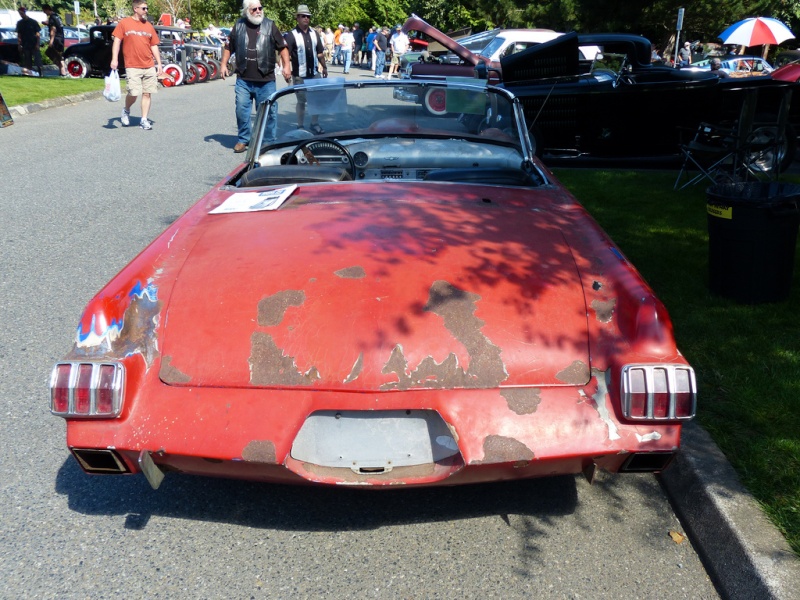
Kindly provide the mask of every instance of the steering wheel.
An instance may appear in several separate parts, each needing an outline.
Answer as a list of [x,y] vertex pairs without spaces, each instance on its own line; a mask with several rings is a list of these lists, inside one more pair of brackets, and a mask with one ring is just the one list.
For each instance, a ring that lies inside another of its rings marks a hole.
[[355,180],[355,164],[352,156],[345,146],[334,140],[329,138],[317,138],[302,141],[292,150],[287,164],[299,164],[303,163],[319,166],[324,163],[327,166],[338,166],[345,163],[343,159],[347,159],[347,169],[351,177]]

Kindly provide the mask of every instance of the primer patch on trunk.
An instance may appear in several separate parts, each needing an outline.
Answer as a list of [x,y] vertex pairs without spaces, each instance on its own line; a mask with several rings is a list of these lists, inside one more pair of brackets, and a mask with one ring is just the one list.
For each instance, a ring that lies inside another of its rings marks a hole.
[[262,326],[275,326],[281,323],[284,317],[286,310],[291,306],[301,306],[305,301],[305,293],[301,290],[285,290],[264,298],[258,304],[258,324]]
[[273,442],[268,440],[255,440],[248,443],[242,452],[242,456],[243,460],[250,462],[277,464],[275,447]]
[[588,366],[581,361],[575,360],[570,366],[555,375],[558,380],[571,385],[585,385],[589,380],[590,374]]
[[348,279],[360,279],[366,276],[365,270],[360,266],[353,266],[345,268],[339,270],[334,273],[337,277]]
[[171,364],[172,356],[164,356],[162,360],[159,376],[164,383],[171,384],[185,384],[191,382],[191,377],[188,375],[182,372]]
[[611,321],[616,303],[616,299],[612,299],[604,302],[596,299],[592,301],[591,306],[594,311],[595,311],[597,320],[602,323],[607,323]]
[[432,283],[424,310],[442,317],[445,326],[466,349],[469,356],[469,368],[466,372],[459,363],[457,355],[452,352],[439,364],[431,356],[425,357],[413,371],[408,371],[408,362],[400,345],[395,346],[389,359],[382,370],[384,374],[396,373],[398,381],[382,385],[381,389],[398,389],[403,390],[416,387],[437,388],[488,388],[497,386],[509,376],[501,359],[501,349],[484,336],[481,329],[486,323],[475,316],[476,303],[481,299],[479,295],[462,290],[443,280]]
[[507,388],[501,390],[500,394],[505,398],[510,409],[518,415],[531,414],[535,412],[541,400],[540,395],[541,390],[538,388]]
[[484,452],[484,458],[480,461],[474,461],[478,464],[515,463],[515,466],[526,466],[529,462],[535,458],[534,453],[523,443],[515,439],[503,436],[495,435],[485,437],[483,446]]
[[294,386],[313,385],[320,377],[318,370],[313,366],[304,373],[300,372],[293,357],[285,356],[269,334],[258,332],[254,332],[251,337],[251,355],[249,359],[251,371],[251,385],[281,385]]

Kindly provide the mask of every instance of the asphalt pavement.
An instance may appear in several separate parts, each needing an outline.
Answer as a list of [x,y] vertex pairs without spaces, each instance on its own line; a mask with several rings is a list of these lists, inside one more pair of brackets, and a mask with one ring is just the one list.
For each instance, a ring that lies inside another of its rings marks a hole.
[[[152,492],[142,478],[100,478],[83,476],[66,451],[62,423],[47,412],[46,381],[50,365],[67,350],[80,309],[101,284],[214,183],[236,166],[232,79],[160,91],[153,99],[154,131],[121,130],[117,105],[106,103],[98,92],[10,109],[17,123],[0,131],[4,169],[0,200],[7,226],[1,241],[0,355],[3,371],[0,480],[0,597],[282,597],[307,596],[438,597],[701,598],[705,597],[800,599],[800,560],[765,516],[707,433],[694,423],[685,427],[680,456],[662,475],[601,476],[592,488],[578,477],[452,489],[366,494],[342,490],[309,490],[170,475],[158,492]],[[349,78],[370,78],[371,73],[353,66]],[[62,152],[54,155],[45,140],[57,142]],[[330,76],[343,76],[334,65]]]

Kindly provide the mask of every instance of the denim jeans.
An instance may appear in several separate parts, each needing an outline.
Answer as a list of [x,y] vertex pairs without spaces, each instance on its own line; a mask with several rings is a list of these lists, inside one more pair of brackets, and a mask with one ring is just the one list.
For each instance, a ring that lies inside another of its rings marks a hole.
[[376,77],[382,75],[384,70],[385,64],[385,52],[377,50],[375,52],[375,70],[374,74]]
[[343,70],[344,72],[348,72],[350,70],[352,57],[352,51],[350,48],[346,48],[342,47],[340,55],[341,59],[344,65]]
[[[253,100],[256,104],[256,108],[272,94],[276,91],[276,81],[260,82],[247,81],[237,76],[235,87],[235,101],[238,132],[238,142],[246,145],[251,141],[252,124],[251,115]],[[277,106],[273,104],[268,117],[264,141],[271,142],[277,138]]]

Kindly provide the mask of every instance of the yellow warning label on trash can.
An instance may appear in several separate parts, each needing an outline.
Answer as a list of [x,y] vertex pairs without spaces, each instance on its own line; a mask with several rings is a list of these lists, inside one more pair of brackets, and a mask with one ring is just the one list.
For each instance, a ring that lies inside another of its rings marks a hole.
[[732,206],[724,206],[709,204],[707,204],[707,214],[720,218],[728,219],[732,219]]

